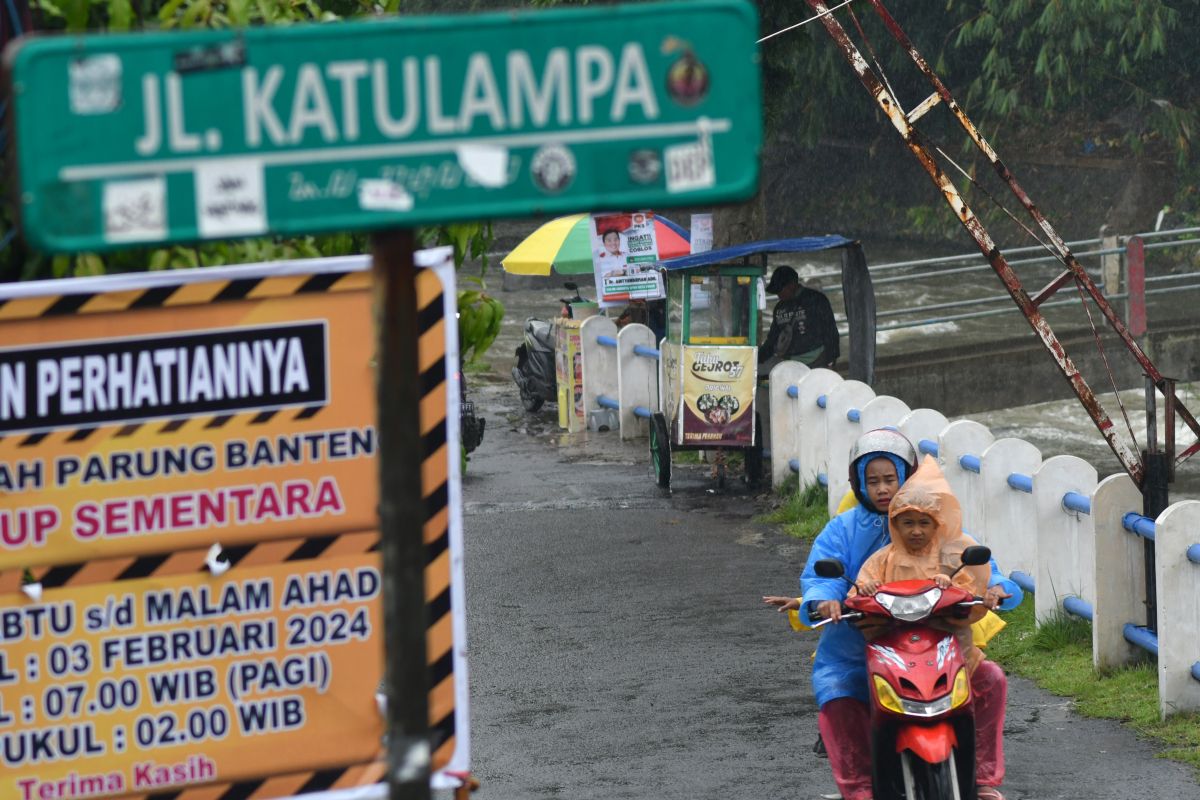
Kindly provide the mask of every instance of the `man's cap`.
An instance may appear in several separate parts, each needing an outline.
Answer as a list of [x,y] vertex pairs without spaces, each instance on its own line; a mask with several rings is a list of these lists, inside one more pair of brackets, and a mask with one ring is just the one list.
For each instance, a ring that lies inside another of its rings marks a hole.
[[799,282],[799,278],[797,273],[791,266],[781,265],[774,270],[766,287],[768,293],[776,294],[781,290],[790,284]]

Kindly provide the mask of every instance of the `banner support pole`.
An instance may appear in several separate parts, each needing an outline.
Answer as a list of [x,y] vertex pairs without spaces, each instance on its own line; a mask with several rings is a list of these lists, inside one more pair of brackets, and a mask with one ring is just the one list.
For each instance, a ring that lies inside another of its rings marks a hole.
[[392,229],[372,236],[372,274],[377,334],[377,374],[379,470],[379,516],[382,554],[387,716],[388,783],[390,800],[430,800],[430,757],[426,647],[427,615],[424,581],[425,560],[424,529],[425,514],[421,481],[422,448],[419,417],[419,377],[416,282],[413,232],[409,229]]

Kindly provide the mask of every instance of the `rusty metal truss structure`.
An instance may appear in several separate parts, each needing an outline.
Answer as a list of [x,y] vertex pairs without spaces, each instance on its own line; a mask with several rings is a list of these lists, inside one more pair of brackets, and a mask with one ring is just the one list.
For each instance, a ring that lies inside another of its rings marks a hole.
[[[1062,239],[950,93],[950,92],[880,0],[860,0],[871,6],[890,35],[903,48],[934,91],[907,111],[892,89],[851,6],[843,12],[851,20],[872,59],[870,63],[824,1],[807,0],[869,94],[891,122],[992,267],[1052,357],[1110,448],[1138,486],[1143,488],[1147,469],[1140,453],[1126,442],[1041,312],[1040,306],[1067,285],[1076,286],[1086,307],[1089,301],[1099,310],[1147,377],[1147,384],[1165,397],[1165,454],[1169,464],[1179,463],[1200,450],[1200,425],[1176,395],[1174,381],[1163,376],[1128,331],[1125,324]],[[985,227],[940,165],[937,155],[949,160],[916,126],[928,112],[943,103],[1026,212],[1040,236],[1023,221],[1012,218],[1060,260],[1066,269],[1031,297]],[[1176,413],[1198,439],[1175,457],[1174,429]],[[1153,398],[1148,396],[1148,454],[1157,452]]]

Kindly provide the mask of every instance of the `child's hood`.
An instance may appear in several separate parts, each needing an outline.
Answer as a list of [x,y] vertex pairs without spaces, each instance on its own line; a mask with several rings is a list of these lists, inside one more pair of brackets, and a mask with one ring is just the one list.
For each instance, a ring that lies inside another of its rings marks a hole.
[[895,518],[901,512],[912,510],[927,514],[937,522],[936,534],[926,547],[925,552],[938,553],[948,544],[962,536],[962,517],[961,506],[951,490],[936,460],[927,454],[919,467],[901,487],[889,505],[889,523],[894,543],[899,541],[894,525]]

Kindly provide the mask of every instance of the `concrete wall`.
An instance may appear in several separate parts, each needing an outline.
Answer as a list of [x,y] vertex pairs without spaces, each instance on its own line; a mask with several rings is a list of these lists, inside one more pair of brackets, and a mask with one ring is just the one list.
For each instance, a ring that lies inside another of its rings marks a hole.
[[[1031,332],[1018,340],[987,344],[976,343],[881,358],[876,365],[875,392],[901,397],[913,407],[932,407],[951,417],[971,413],[1074,397],[1074,392],[1041,342]],[[1150,358],[1164,375],[1183,381],[1200,379],[1200,327],[1194,323],[1159,324],[1141,342]],[[1098,394],[1109,390],[1107,371],[1090,331],[1061,334],[1061,341],[1083,376]],[[1105,351],[1120,388],[1139,388],[1145,384],[1140,367],[1112,335],[1105,338]]]

